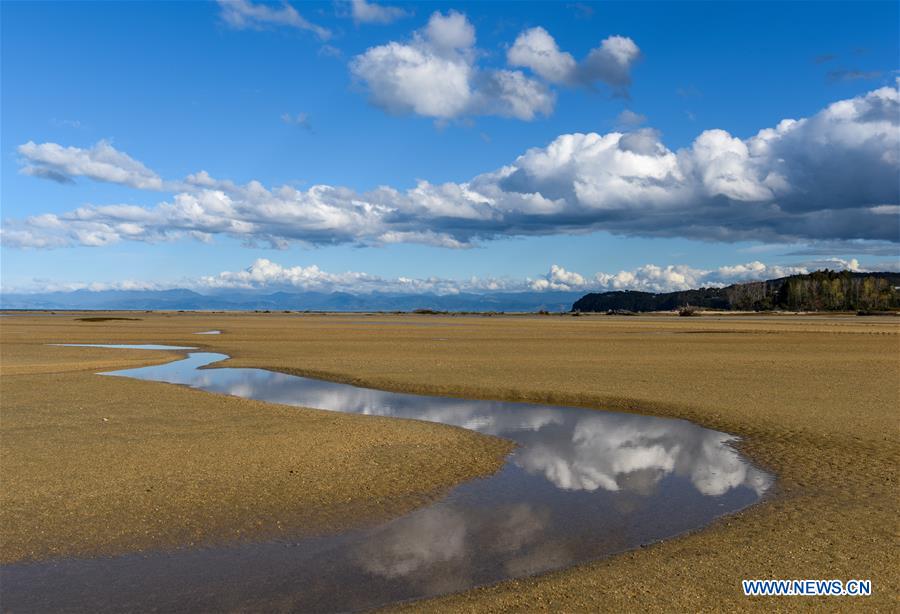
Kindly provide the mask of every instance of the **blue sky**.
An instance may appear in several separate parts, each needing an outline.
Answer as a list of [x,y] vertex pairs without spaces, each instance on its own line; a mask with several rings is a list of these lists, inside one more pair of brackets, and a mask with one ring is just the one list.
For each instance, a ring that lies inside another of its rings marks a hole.
[[[206,287],[301,287],[352,289],[367,279],[413,290],[632,287],[664,289],[699,283],[720,283],[814,267],[831,258],[831,266],[897,268],[900,224],[897,194],[898,3],[694,3],[322,3],[242,3],[2,3],[2,288],[55,290],[93,282]],[[786,119],[817,118],[779,134],[763,154],[755,134]],[[829,104],[856,99],[850,120]],[[344,191],[309,195],[317,184]],[[597,133],[596,142],[566,136]],[[204,170],[212,180],[185,180]],[[719,132],[697,145],[702,132]],[[645,157],[620,159],[624,150]],[[558,149],[575,152],[561,162]],[[411,193],[421,179],[428,188]]]

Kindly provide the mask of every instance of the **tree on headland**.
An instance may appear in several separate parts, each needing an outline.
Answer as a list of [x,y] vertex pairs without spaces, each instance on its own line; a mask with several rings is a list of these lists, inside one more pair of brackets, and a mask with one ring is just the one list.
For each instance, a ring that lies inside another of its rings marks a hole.
[[657,294],[637,291],[616,291],[588,294],[574,303],[573,310],[588,312],[626,310],[634,312],[678,309],[686,304],[705,309],[752,311],[784,310],[801,311],[849,311],[872,312],[900,309],[900,273],[869,273],[825,270],[770,280],[736,284],[723,288],[704,288]]
[[776,300],[776,306],[790,310],[807,311],[850,311],[855,310],[868,311],[887,310],[897,306],[898,300],[897,292],[887,279],[871,275],[865,276],[854,276],[850,271],[838,271],[822,270],[806,275],[799,275],[786,278],[780,288]]

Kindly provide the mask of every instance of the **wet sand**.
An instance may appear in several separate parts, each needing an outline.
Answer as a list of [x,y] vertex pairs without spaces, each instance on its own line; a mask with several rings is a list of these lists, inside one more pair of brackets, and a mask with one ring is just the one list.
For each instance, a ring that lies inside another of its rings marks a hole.
[[[39,533],[22,531],[23,522],[44,508],[61,517],[45,542],[100,549],[89,523],[65,523],[71,505],[56,513],[61,497],[83,497],[90,517],[108,523],[128,501],[116,495],[129,484],[131,462],[114,462],[132,436],[149,452],[166,441],[177,442],[185,459],[214,455],[227,464],[235,450],[270,448],[255,457],[254,476],[274,475],[297,447],[277,443],[286,422],[316,419],[335,442],[332,449],[346,451],[343,433],[356,432],[353,449],[386,449],[384,479],[407,507],[461,479],[499,466],[499,444],[454,429],[388,420],[376,429],[372,418],[354,432],[353,417],[289,410],[143,382],[116,382],[131,387],[113,392],[105,378],[91,378],[90,371],[161,361],[163,355],[80,348],[42,348],[44,342],[163,343],[198,345],[233,356],[226,365],[267,368],[400,391],[588,406],[687,419],[745,437],[742,450],[779,477],[776,493],[764,503],[702,531],[641,550],[542,577],[506,583],[411,606],[455,610],[739,610],[755,607],[794,609],[805,607],[893,609],[900,594],[897,548],[900,376],[900,323],[897,319],[821,316],[631,317],[323,316],[280,314],[127,314],[142,321],[81,322],[70,318],[2,318],[2,356],[3,376],[3,526],[4,561],[36,555]],[[269,502],[266,509],[292,531],[303,525],[321,530],[407,508],[375,505],[357,489],[373,471],[366,454],[306,456],[304,470],[320,486],[314,491],[330,512],[316,516],[299,488],[289,501],[272,489],[251,488],[238,467],[215,482],[190,463],[168,463],[172,472],[194,488],[208,515],[219,516],[220,538],[248,525],[239,511],[255,496]],[[875,595],[869,598],[743,598],[741,578],[871,578]],[[129,399],[144,408],[160,408],[113,438],[93,434],[113,407],[123,407]],[[186,520],[177,532],[168,529],[179,515],[161,515],[144,542],[133,534],[114,542],[117,549],[172,544],[185,536]],[[80,488],[58,479],[41,486],[45,464],[70,471]],[[426,485],[433,472],[424,470],[440,436],[444,437],[436,482]],[[104,450],[105,473],[80,463]],[[7,535],[25,534],[16,548],[7,548]],[[44,456],[24,453],[46,440]],[[219,329],[223,334],[200,338],[192,332]],[[80,352],[76,372],[67,371],[75,352]],[[72,384],[62,391],[51,386],[71,378]],[[343,464],[338,475],[328,469],[339,458]],[[354,506],[341,503],[346,493],[354,494]],[[184,410],[188,403],[195,418],[188,423]],[[62,421],[58,409],[67,403],[70,409]],[[208,489],[231,498],[202,495]],[[306,431],[298,427],[291,444]]]
[[315,535],[376,522],[416,509],[465,479],[491,473],[500,467],[511,443],[449,426],[287,407],[211,394],[174,386],[94,375],[98,371],[162,362],[179,356],[171,352],[43,346],[36,343],[29,328],[3,322],[0,444],[0,561],[37,560],[59,556],[113,554],[143,550]]

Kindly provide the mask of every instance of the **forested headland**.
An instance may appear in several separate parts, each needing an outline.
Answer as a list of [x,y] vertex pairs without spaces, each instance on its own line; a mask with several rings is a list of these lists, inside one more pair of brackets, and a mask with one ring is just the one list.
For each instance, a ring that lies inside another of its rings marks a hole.
[[634,291],[617,291],[587,294],[573,304],[572,310],[584,312],[627,311],[636,312],[673,310],[688,306],[706,309],[749,311],[855,311],[866,312],[900,310],[900,273],[878,272],[867,273],[826,270],[765,281],[741,283],[719,288],[706,288],[666,293],[653,293]]

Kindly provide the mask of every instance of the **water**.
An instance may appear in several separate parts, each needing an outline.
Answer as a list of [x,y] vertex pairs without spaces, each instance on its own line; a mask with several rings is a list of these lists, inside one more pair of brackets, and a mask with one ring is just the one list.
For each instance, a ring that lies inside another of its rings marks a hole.
[[23,317],[50,316],[72,316],[77,315],[81,312],[73,313],[60,313],[52,312],[54,313],[42,312],[33,312],[26,310],[20,311],[5,311],[0,313],[0,317],[12,317],[19,316]]
[[460,484],[441,500],[379,526],[324,537],[188,549],[92,559],[71,559],[7,566],[2,570],[4,608],[15,610],[112,610],[157,609],[171,611],[245,609],[319,611],[346,611],[458,591],[488,583],[558,569],[638,547],[700,527],[758,501],[771,486],[773,477],[749,464],[730,445],[736,438],[683,421],[575,408],[399,394],[254,369],[201,367],[226,359],[227,355],[195,351],[177,362],[104,374],[180,384],[213,392],[285,404],[352,413],[410,418],[449,424],[514,440],[518,445],[498,474]]

